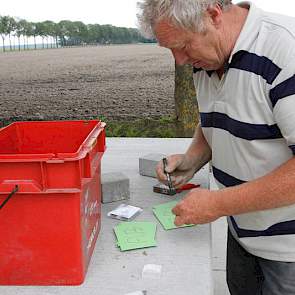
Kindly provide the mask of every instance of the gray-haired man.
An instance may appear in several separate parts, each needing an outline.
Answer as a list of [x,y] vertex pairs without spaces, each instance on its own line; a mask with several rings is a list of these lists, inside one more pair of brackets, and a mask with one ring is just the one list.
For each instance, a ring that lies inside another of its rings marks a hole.
[[[236,295],[248,294],[279,295],[290,295],[295,293],[295,123],[295,19],[262,11],[249,2],[245,2],[235,5],[228,0],[144,0],[138,4],[141,10],[138,16],[142,30],[156,37],[160,46],[170,49],[178,64],[191,64],[194,68],[194,77],[200,111],[201,124],[197,128],[193,141],[185,154],[171,155],[168,159],[167,172],[172,173],[173,184],[177,187],[187,182],[207,161],[212,160],[214,177],[220,189],[216,191],[201,189],[192,190],[173,210],[176,216],[175,224],[179,225],[192,223],[199,224],[210,222],[227,215],[229,225],[227,263],[227,281],[231,294]],[[165,183],[166,177],[160,162],[157,168],[158,178]]]

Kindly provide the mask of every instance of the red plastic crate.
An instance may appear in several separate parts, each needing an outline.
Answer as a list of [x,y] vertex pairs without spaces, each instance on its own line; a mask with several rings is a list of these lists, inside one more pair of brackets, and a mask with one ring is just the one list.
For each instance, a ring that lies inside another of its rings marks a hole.
[[100,229],[101,203],[101,158],[105,150],[105,124],[97,120],[85,121],[18,122],[10,125],[0,130],[0,205],[4,201],[12,190],[18,185],[18,191],[14,194],[0,211],[0,285],[80,285],[84,280]]

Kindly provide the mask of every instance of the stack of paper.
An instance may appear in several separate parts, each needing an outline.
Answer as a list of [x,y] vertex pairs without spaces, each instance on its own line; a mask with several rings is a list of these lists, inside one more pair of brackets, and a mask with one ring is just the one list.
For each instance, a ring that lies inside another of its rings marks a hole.
[[170,202],[159,205],[153,207],[153,212],[154,214],[162,225],[165,230],[175,229],[177,228],[184,227],[193,226],[193,224],[180,226],[180,227],[175,226],[174,222],[175,218],[175,216],[172,210],[176,205],[179,202],[177,201],[173,201],[171,202]]
[[107,215],[109,217],[121,220],[128,221],[132,219],[136,216],[143,211],[141,208],[129,205],[123,204],[121,204],[115,209],[109,212]]
[[115,227],[114,229],[117,240],[117,245],[120,247],[121,251],[126,251],[128,250],[144,248],[156,246],[155,236],[156,234],[156,224],[149,222],[130,222],[126,223],[124,222]]

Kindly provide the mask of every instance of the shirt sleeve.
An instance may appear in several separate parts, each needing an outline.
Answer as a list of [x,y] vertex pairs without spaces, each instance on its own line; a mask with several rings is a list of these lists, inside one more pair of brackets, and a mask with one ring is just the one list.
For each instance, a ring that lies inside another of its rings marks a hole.
[[282,69],[280,73],[274,82],[270,90],[269,95],[273,108],[273,114],[278,126],[280,129],[283,136],[286,140],[289,147],[295,156],[295,64],[294,59],[290,59],[290,64],[284,69]]

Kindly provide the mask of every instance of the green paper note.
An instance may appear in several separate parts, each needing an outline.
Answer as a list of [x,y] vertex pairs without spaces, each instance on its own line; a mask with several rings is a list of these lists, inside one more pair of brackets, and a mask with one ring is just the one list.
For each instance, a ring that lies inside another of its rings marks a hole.
[[121,250],[121,251],[125,251],[130,250],[156,246],[155,236],[156,232],[156,224],[149,222],[133,222],[123,223],[125,222],[118,224],[114,229],[117,239],[117,243]]
[[177,201],[173,201],[171,202],[170,202],[159,205],[153,207],[153,212],[159,221],[162,225],[165,230],[169,230],[179,228],[193,226],[194,224],[180,226],[180,227],[175,226],[174,222],[175,218],[175,214],[173,214],[172,210],[176,205],[179,202]]

